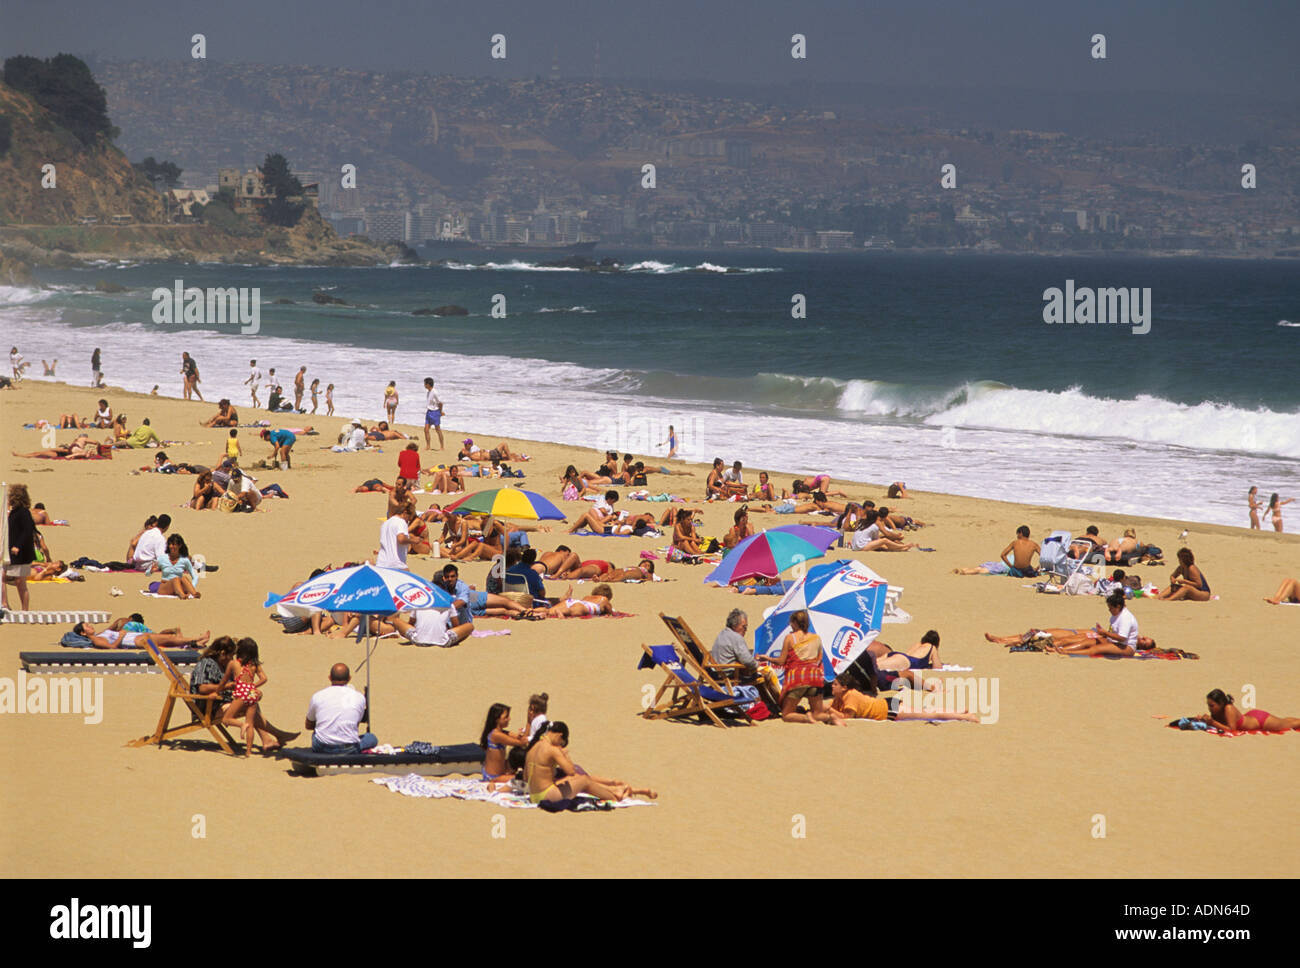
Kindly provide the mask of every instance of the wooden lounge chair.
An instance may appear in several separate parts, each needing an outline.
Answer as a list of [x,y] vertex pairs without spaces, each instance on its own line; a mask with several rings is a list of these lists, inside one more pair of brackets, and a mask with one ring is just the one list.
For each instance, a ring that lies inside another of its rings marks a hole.
[[736,672],[745,667],[737,663],[725,664],[713,662],[711,652],[682,618],[669,616],[664,613],[659,613],[661,619],[681,645],[692,666],[699,668],[706,678],[728,679]]
[[696,716],[719,726],[727,725],[718,712],[732,713],[728,718],[734,722],[753,723],[743,706],[757,697],[757,689],[751,698],[738,693],[736,687],[714,680],[707,669],[675,645],[643,645],[643,653],[637,668],[661,668],[667,676],[642,716],[651,719],[673,719]]
[[[222,701],[219,695],[203,695],[192,693],[189,684],[173,662],[146,636],[140,640],[148,654],[168,681],[168,690],[155,731],[150,735],[128,742],[127,746],[159,745],[190,732],[205,729],[214,737],[223,751],[235,756],[234,741],[217,717]],[[179,700],[191,712],[191,721],[182,725],[170,726],[175,705]]]

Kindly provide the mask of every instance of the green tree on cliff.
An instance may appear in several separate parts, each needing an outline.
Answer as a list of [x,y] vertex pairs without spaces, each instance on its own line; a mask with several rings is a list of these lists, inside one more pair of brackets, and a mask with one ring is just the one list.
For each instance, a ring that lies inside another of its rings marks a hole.
[[263,219],[274,225],[291,228],[298,223],[305,208],[303,203],[289,200],[303,195],[303,187],[299,179],[292,174],[287,161],[282,154],[268,154],[260,168],[266,190],[270,198],[262,213]]
[[119,133],[108,118],[106,94],[83,61],[71,54],[59,54],[46,60],[20,54],[5,60],[3,75],[5,84],[32,97],[40,105],[50,111],[57,123],[68,130],[87,146],[93,144],[101,135],[112,141]]

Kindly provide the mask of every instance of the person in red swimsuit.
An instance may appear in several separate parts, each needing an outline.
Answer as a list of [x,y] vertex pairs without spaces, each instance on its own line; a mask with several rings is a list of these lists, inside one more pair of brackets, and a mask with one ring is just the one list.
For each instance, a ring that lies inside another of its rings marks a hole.
[[1217,728],[1233,731],[1250,731],[1281,732],[1300,728],[1300,717],[1278,717],[1260,709],[1251,709],[1243,713],[1236,708],[1233,697],[1225,694],[1222,690],[1216,689],[1207,694],[1206,700],[1209,713],[1197,718]]

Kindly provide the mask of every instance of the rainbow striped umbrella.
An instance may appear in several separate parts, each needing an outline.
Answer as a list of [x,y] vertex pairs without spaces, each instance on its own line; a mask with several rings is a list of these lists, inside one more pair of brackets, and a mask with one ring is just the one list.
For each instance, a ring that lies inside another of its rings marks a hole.
[[817,526],[789,525],[764,531],[743,540],[727,553],[719,565],[704,579],[705,583],[729,584],[750,577],[776,578],[780,573],[810,559],[823,557],[827,549],[839,539],[839,533],[831,528]]
[[546,498],[534,492],[510,487],[480,491],[466,496],[447,506],[445,510],[463,514],[487,514],[509,519],[534,520],[565,520],[565,514]]

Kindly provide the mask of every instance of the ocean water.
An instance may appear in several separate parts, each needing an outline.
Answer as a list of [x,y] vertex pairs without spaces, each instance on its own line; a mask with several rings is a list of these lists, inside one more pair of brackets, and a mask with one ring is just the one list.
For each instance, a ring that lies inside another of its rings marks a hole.
[[[422,422],[424,375],[435,376],[449,426],[471,426],[492,437],[541,439],[657,456],[672,423],[684,458],[737,460],[790,473],[827,472],[842,478],[906,482],[909,487],[1099,511],[1244,525],[1247,488],[1300,496],[1300,272],[1294,262],[866,254],[818,255],[712,251],[705,253],[614,253],[627,267],[616,274],[545,268],[534,262],[351,269],[122,264],[38,273],[43,290],[0,288],[0,339],[36,362],[58,357],[60,379],[89,383],[91,350],[98,345],[109,384],[179,397],[181,351],[197,358],[207,399],[227,396],[246,409],[248,360],[276,369],[287,388],[299,366],[334,387],[337,415],[379,418],[387,381],[399,383],[399,422]],[[260,332],[246,336],[233,326],[158,325],[151,320],[153,288],[257,287],[262,301]],[[1046,325],[1043,292],[1068,280],[1077,286],[1151,288],[1151,331],[1140,336],[1124,325]],[[469,317],[412,317],[411,310],[451,303],[465,306]],[[348,307],[312,304],[317,289],[346,300]],[[123,294],[95,292],[100,279],[128,287]],[[791,318],[796,294],[806,299],[806,319]],[[505,318],[491,315],[503,297]]]

